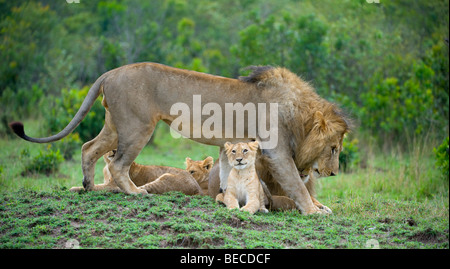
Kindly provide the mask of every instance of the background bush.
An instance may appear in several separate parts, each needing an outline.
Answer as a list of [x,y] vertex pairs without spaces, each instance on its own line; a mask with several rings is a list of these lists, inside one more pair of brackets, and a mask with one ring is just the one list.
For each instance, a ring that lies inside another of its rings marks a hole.
[[47,176],[54,172],[58,171],[60,164],[65,160],[61,153],[59,149],[55,149],[50,145],[44,150],[40,150],[38,155],[32,158],[26,166],[22,174],[23,175],[31,173],[38,173],[47,175]]
[[449,180],[449,137],[447,137],[442,143],[439,147],[435,148],[434,150],[436,157],[436,166],[441,170],[442,174],[445,179]]
[[[129,63],[148,61],[230,77],[238,77],[242,68],[248,65],[266,65],[285,66],[312,83],[321,96],[342,106],[360,123],[355,135],[362,143],[373,138],[381,145],[405,148],[416,137],[429,137],[428,141],[439,141],[448,136],[449,115],[449,84],[448,45],[449,7],[448,1],[435,0],[421,1],[397,0],[371,4],[364,0],[346,1],[320,0],[281,0],[209,1],[205,0],[115,1],[94,0],[73,4],[62,1],[19,0],[15,1],[0,1],[0,107],[0,135],[5,136],[8,131],[7,122],[27,118],[44,119],[47,124],[43,133],[54,133],[61,130],[73,116],[81,103],[90,85],[104,72]],[[98,100],[87,117],[76,130],[83,142],[96,136],[103,125],[104,111]]]
[[347,172],[353,168],[355,168],[359,165],[360,161],[359,150],[358,144],[359,142],[356,138],[351,140],[351,141],[346,137],[343,141],[343,149],[340,154],[339,157],[339,161],[340,169],[345,172]]
[[57,148],[61,153],[63,156],[65,160],[72,160],[74,155],[76,151],[80,151],[80,147],[82,143],[79,134],[76,132],[70,134],[58,142],[57,143],[53,143],[52,146]]
[[[72,119],[80,107],[86,96],[89,90],[89,87],[84,87],[81,89],[74,89],[68,90],[64,88],[61,92],[61,97],[50,97],[48,100],[48,107],[43,112],[44,119],[51,133],[56,133],[62,130]],[[105,114],[103,106],[101,104],[101,96],[95,102],[93,106],[79,126],[73,131],[79,134],[79,138],[74,137],[66,139],[66,141],[73,140],[89,141],[98,135],[104,124],[104,120]]]

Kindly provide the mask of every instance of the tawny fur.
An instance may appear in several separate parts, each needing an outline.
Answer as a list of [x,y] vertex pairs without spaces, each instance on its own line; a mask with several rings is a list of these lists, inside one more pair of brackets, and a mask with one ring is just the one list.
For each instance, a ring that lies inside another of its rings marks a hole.
[[186,158],[186,171],[190,173],[194,178],[197,182],[201,189],[203,194],[206,195],[208,194],[209,178],[209,174],[211,170],[213,167],[213,158],[210,156],[208,157],[202,161],[194,161],[189,158],[190,157]]
[[[186,170],[173,167],[147,165],[143,165],[133,162],[129,170],[130,178],[137,187],[144,189],[149,193],[156,194],[160,194],[172,191],[178,191],[188,195],[203,195],[208,193],[202,190],[201,185],[208,182],[209,171],[211,170],[213,163],[212,157],[208,157],[204,160],[198,161],[194,161],[189,158],[186,158]],[[103,170],[104,176],[104,184],[95,185],[97,190],[105,190],[117,192],[121,191],[112,179],[109,170],[108,165],[114,157],[115,153],[116,152],[112,151],[104,155],[104,159],[106,164]],[[79,191],[84,188],[79,187],[75,187],[70,189],[73,191]]]
[[265,202],[266,197],[264,193],[263,188],[256,173],[255,166],[255,160],[258,147],[258,142],[241,143],[233,144],[227,142],[225,145],[225,150],[228,157],[229,163],[232,168],[228,177],[228,185],[223,200],[228,209],[240,208],[240,210],[249,212],[251,215],[258,211],[266,213],[269,211],[265,208],[266,200]]
[[[203,103],[217,103],[224,112],[226,103],[278,103],[278,145],[273,149],[268,149],[263,153],[270,157],[268,167],[273,177],[289,197],[295,201],[297,207],[306,215],[322,211],[314,204],[305,185],[297,172],[317,165],[316,172],[324,176],[337,172],[336,168],[344,134],[348,131],[348,125],[345,117],[336,106],[319,97],[310,85],[285,68],[255,67],[253,73],[246,79],[232,79],[170,67],[154,63],[137,63],[123,66],[108,72],[99,77],[89,91],[79,110],[69,124],[59,133],[53,136],[44,138],[32,138],[21,132],[20,124],[12,124],[13,128],[23,139],[38,143],[46,143],[56,141],[68,135],[83,120],[99,95],[104,94],[102,103],[105,108],[105,125],[97,137],[82,146],[83,187],[87,190],[96,190],[94,182],[96,161],[104,154],[117,148],[117,156],[108,165],[109,172],[115,183],[122,191],[129,194],[148,193],[143,189],[137,187],[130,178],[129,170],[133,162],[151,137],[157,123],[161,120],[170,125],[178,116],[170,113],[172,106],[176,103],[184,103],[193,111],[193,95],[200,95]],[[253,137],[241,138],[193,137],[192,133],[199,131],[204,121],[208,119],[209,115],[202,115],[200,125],[195,125],[191,116],[190,134],[183,134],[200,143],[222,147],[227,140],[233,143],[250,141],[254,138],[263,141],[258,133]],[[231,169],[225,156],[220,156],[220,171],[221,185],[226,190],[228,175]],[[248,122],[244,121],[244,133],[248,133]],[[228,127],[222,121],[222,131]],[[269,122],[259,123],[269,127]]]
[[[256,167],[257,173],[260,179],[265,183],[269,190],[271,197],[271,204],[269,203],[269,199],[265,196],[265,205],[268,209],[276,211],[295,210],[296,206],[295,202],[291,198],[287,197],[281,187],[277,183],[271,176],[270,174],[264,174],[263,178],[259,175],[267,171],[263,166],[257,165]],[[223,192],[220,192],[219,185],[219,165],[217,162],[209,174],[209,186],[208,195],[215,199],[217,202],[224,203],[224,196]],[[309,172],[307,175],[301,174],[301,179],[305,184],[311,196],[311,198],[315,206],[330,213],[332,213],[331,209],[330,209],[319,202],[315,197],[315,192],[314,187],[316,179],[313,173]],[[256,163],[260,163],[260,161],[256,161]]]
[[[314,90],[312,86],[287,69],[283,68],[251,67],[254,71],[249,77],[252,77],[251,81],[257,85],[262,90],[268,88],[275,89],[267,92],[282,104],[282,114],[286,119],[282,122],[286,124],[292,135],[290,142],[295,152],[294,159],[297,167],[300,171],[311,168],[316,161],[324,159],[330,159],[331,148],[335,147],[339,153],[342,149],[342,141],[345,133],[349,132],[350,126],[350,122],[341,109],[335,105],[320,97]],[[320,176],[328,176],[331,171],[337,174],[338,166],[338,158],[333,158],[333,162],[324,163],[320,165],[320,172],[326,173]],[[243,81],[248,80],[248,77],[241,77]],[[264,71],[258,72],[259,68]]]

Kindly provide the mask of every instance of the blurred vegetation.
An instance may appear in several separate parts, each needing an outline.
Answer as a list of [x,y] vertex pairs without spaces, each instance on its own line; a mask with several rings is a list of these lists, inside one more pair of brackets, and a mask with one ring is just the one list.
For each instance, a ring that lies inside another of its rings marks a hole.
[[[360,162],[355,141],[365,144],[369,139],[379,145],[398,146],[404,148],[417,137],[427,136],[430,141],[439,141],[448,136],[449,112],[449,80],[448,47],[449,7],[448,1],[438,0],[422,1],[397,0],[371,4],[364,0],[278,0],[232,0],[226,1],[188,0],[129,1],[115,0],[109,1],[93,0],[70,4],[65,1],[14,1],[0,0],[0,136],[8,135],[7,123],[13,120],[28,118],[45,119],[44,134],[54,133],[67,124],[77,110],[89,87],[102,73],[125,64],[148,61],[230,77],[237,77],[244,66],[252,65],[274,65],[285,66],[312,83],[323,97],[344,107],[358,123],[355,135],[358,139],[347,143],[352,151],[344,154],[358,156],[345,162]],[[99,132],[103,123],[103,109],[98,101],[77,131],[82,142],[90,139]]]
[[343,143],[343,149],[340,154],[339,157],[339,164],[341,169],[345,172],[351,171],[351,169],[356,168],[359,166],[361,160],[359,154],[358,139],[354,138],[355,139],[351,140],[344,138]]
[[443,179],[449,180],[449,137],[446,137],[442,143],[442,144],[435,148],[433,150],[436,156],[436,167],[441,171]]
[[[78,110],[85,98],[89,90],[89,87],[84,87],[80,89],[63,89],[59,96],[49,96],[46,100],[47,104],[46,105],[47,108],[42,111],[43,118],[45,119],[45,126],[44,127],[49,129],[51,133],[56,133],[62,130],[71,120]],[[104,124],[105,111],[101,103],[101,96],[94,103],[94,104],[84,119],[73,132],[79,134],[79,140],[86,141],[93,139],[100,131]]]
[[[32,173],[39,173],[44,174],[48,176],[50,174],[58,171],[61,164],[64,160],[64,158],[61,154],[59,149],[54,149],[50,144],[45,150],[40,150],[38,155],[34,156],[27,164],[24,171],[22,172],[22,176]],[[26,152],[22,152],[22,157],[24,158],[28,157]]]

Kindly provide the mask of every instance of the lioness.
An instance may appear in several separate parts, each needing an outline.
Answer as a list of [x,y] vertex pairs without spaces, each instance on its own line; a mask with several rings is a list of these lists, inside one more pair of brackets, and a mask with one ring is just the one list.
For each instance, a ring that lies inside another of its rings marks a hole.
[[228,184],[223,201],[228,209],[240,208],[240,210],[249,212],[251,215],[258,211],[265,213],[269,212],[265,207],[266,201],[266,197],[255,168],[255,161],[257,150],[259,145],[256,141],[254,142],[232,144],[228,142],[224,145],[230,166],[233,166],[228,177]]
[[[329,175],[337,174],[338,160],[344,134],[349,131],[348,121],[337,106],[321,98],[310,85],[285,68],[271,67],[254,67],[250,76],[233,79],[170,67],[154,63],[137,63],[123,66],[110,71],[100,76],[90,89],[79,110],[69,124],[58,134],[44,138],[32,138],[25,134],[23,124],[19,122],[13,122],[9,125],[17,135],[28,141],[39,143],[46,143],[60,140],[74,130],[85,117],[99,95],[103,93],[102,105],[106,108],[104,126],[98,136],[82,146],[82,155],[83,185],[86,190],[95,190],[94,179],[96,161],[104,154],[113,149],[117,149],[116,157],[108,164],[109,171],[117,186],[127,194],[148,193],[143,189],[135,186],[128,174],[131,165],[151,136],[157,123],[161,120],[170,125],[179,116],[171,112],[172,105],[180,103],[193,110],[194,95],[200,95],[203,103],[212,103],[224,112],[226,104],[267,104],[274,103],[278,105],[278,125],[274,127],[277,133],[277,146],[270,149],[263,149],[262,153],[270,159],[268,168],[274,178],[288,196],[293,199],[304,215],[322,211],[313,202],[298,172],[318,164],[317,172]],[[197,142],[222,147],[227,140],[232,143],[248,142],[254,139],[264,142],[265,136],[258,131],[249,138],[249,121],[242,122],[245,138],[231,137],[204,136],[201,127],[210,116],[199,113],[200,121],[194,121],[191,116],[189,128],[182,128],[190,131],[182,134]],[[226,189],[228,175],[231,169],[226,157],[223,153],[220,157],[220,182],[222,189]],[[270,126],[269,115],[262,115],[258,112],[259,125]],[[221,121],[222,133],[234,133],[233,126]]]
[[[205,194],[200,185],[208,181],[208,174],[212,167],[213,161],[212,157],[207,157],[206,159],[198,161],[194,161],[189,158],[186,158],[186,170],[178,168],[172,167],[148,165],[143,165],[133,162],[130,168],[130,178],[135,185],[139,188],[145,189],[149,193],[156,194],[160,194],[172,191],[178,191],[188,195],[201,195]],[[104,155],[104,159],[106,164],[103,170],[104,178],[104,184],[95,185],[95,190],[106,190],[116,192],[120,192],[121,191],[112,179],[109,170],[108,165],[114,157],[117,151],[111,151]],[[83,187],[74,187],[69,190],[72,191],[81,191]]]

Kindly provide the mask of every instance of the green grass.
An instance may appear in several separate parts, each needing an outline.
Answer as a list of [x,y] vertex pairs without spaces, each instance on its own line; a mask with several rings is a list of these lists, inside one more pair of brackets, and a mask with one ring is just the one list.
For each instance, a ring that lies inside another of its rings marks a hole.
[[71,193],[64,189],[55,188],[54,190],[38,192],[26,189],[1,194],[0,205],[1,226],[0,231],[0,248],[65,248],[70,240],[78,240],[80,248],[365,248],[367,240],[376,239],[382,248],[448,248],[448,214],[438,201],[424,203],[408,201],[387,200],[380,196],[376,196],[366,199],[354,197],[351,202],[339,200],[326,203],[336,211],[330,216],[313,215],[304,217],[298,211],[278,212],[252,215],[235,210],[231,211],[217,204],[209,197],[194,196],[190,197],[179,193],[148,196],[131,196],[100,192]]
[[[228,210],[209,197],[187,196],[177,192],[160,195],[137,196],[99,192],[70,193],[69,187],[81,185],[80,153],[76,154],[73,161],[65,161],[59,171],[49,177],[41,175],[21,176],[26,163],[46,145],[38,145],[19,140],[2,139],[0,146],[0,248],[71,248],[71,242],[77,242],[80,248],[333,248],[366,248],[367,240],[376,239],[381,248],[449,248],[449,211],[448,180],[442,178],[434,167],[434,159],[424,150],[410,156],[392,154],[368,157],[368,167],[335,177],[320,179],[318,186],[318,199],[333,210],[333,215],[302,215],[296,211],[261,213],[253,215],[235,210]],[[188,140],[175,140],[164,135],[164,128],[156,134],[155,147],[145,147],[137,161],[144,164],[159,164],[183,167],[185,158],[200,159],[210,155],[217,159],[218,148],[198,144]],[[96,168],[96,183],[101,183],[103,162],[101,159]]]

